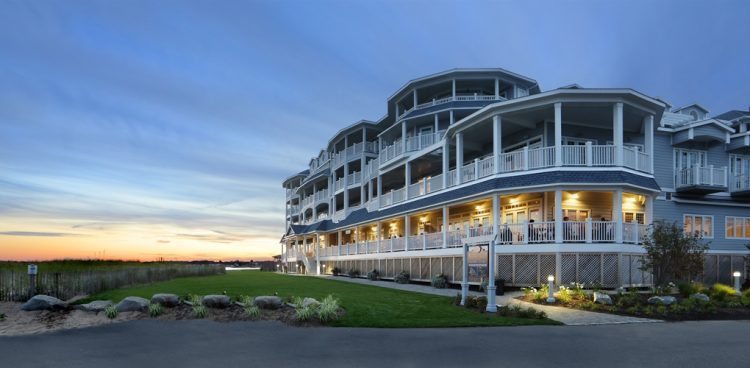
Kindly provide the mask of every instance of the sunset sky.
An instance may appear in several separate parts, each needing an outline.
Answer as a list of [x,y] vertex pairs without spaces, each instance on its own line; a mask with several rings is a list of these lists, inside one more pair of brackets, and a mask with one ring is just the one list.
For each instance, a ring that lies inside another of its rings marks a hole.
[[585,87],[631,87],[679,106],[697,101],[714,113],[750,106],[749,2],[554,1],[539,3],[488,1],[136,1],[70,1],[2,0],[0,9],[0,259],[103,258],[152,259],[263,259],[279,253],[284,221],[282,178],[301,170],[337,130],[360,119],[378,120],[385,112],[387,97],[410,79],[456,67],[500,67],[537,79],[545,90],[576,82]]

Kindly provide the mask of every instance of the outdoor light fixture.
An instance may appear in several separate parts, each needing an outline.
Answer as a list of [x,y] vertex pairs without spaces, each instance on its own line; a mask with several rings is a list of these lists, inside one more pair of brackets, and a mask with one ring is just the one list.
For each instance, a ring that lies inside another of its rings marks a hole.
[[577,193],[571,193],[570,196],[571,199],[577,199],[579,198],[579,194]]
[[547,279],[548,281],[548,294],[547,303],[554,303],[557,301],[556,300],[553,295],[554,283],[554,277],[553,275],[549,275]]
[[740,280],[741,274],[739,271],[735,271],[733,274],[734,280],[734,288],[737,295],[740,295],[741,293]]

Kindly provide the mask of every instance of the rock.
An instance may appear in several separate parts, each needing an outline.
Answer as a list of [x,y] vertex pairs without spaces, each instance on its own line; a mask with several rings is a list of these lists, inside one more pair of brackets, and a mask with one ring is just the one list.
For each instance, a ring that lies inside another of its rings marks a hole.
[[303,308],[306,307],[313,305],[315,305],[317,306],[321,304],[320,302],[313,298],[307,298],[307,297],[303,299],[302,306]]
[[74,308],[85,311],[90,312],[95,312],[97,313],[105,310],[109,306],[113,305],[113,302],[108,300],[98,300],[85,304],[79,305]]
[[21,306],[21,309],[25,311],[50,310],[63,310],[68,309],[68,304],[61,300],[54,297],[49,296],[45,295],[36,295],[29,300]]
[[672,296],[653,296],[648,299],[648,304],[653,304],[670,305],[676,302],[676,298]]
[[710,301],[710,297],[705,294],[701,293],[697,293],[690,295],[690,299],[696,299],[704,302],[708,302]]
[[151,299],[151,304],[159,304],[166,307],[174,307],[179,305],[180,301],[178,296],[174,294],[168,294],[160,293],[158,294],[154,294]]
[[202,298],[202,304],[207,307],[212,308],[227,308],[230,304],[230,297],[225,295],[207,295]]
[[139,297],[131,296],[125,298],[116,305],[117,312],[145,311],[149,305],[149,300]]
[[613,305],[611,297],[607,294],[602,293],[598,292],[594,292],[593,295],[593,299],[594,303],[610,305]]
[[253,299],[253,306],[257,306],[262,309],[278,309],[283,305],[283,301],[280,297],[276,296],[259,296]]

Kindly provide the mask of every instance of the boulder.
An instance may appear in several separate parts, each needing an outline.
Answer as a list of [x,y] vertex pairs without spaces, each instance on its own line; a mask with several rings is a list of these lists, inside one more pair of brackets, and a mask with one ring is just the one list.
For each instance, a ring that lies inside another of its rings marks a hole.
[[262,309],[278,309],[283,305],[283,301],[280,297],[276,296],[259,296],[254,299],[252,304]]
[[202,304],[207,307],[212,308],[227,308],[230,304],[230,297],[225,295],[207,295],[202,298]]
[[593,295],[593,299],[594,303],[609,305],[613,305],[611,297],[607,294],[602,293],[598,292],[594,292]]
[[691,295],[690,294],[690,299],[694,299],[699,300],[704,302],[708,302],[710,301],[710,297],[708,295],[701,293],[696,293]]
[[319,306],[321,303],[315,299],[306,297],[306,298],[303,299],[302,306],[303,308],[306,307],[313,305]]
[[108,300],[98,300],[85,304],[79,305],[74,308],[85,311],[89,312],[93,312],[97,313],[105,310],[109,306],[113,305],[113,302]]
[[61,300],[51,296],[43,295],[36,295],[29,300],[21,306],[21,309],[25,311],[50,310],[64,310],[68,308],[68,304]]
[[648,299],[648,303],[651,304],[670,305],[676,302],[676,298],[672,296],[653,296]]
[[174,307],[179,305],[180,301],[178,296],[174,294],[168,294],[160,293],[158,294],[154,294],[151,299],[151,304],[159,304],[166,307]]
[[143,311],[147,310],[149,305],[149,301],[144,298],[132,296],[125,298],[116,305],[117,312],[122,312]]

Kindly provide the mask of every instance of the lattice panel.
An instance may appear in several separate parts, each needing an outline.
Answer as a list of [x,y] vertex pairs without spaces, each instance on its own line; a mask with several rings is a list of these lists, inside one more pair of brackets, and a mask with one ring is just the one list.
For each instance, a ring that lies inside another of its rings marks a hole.
[[408,261],[410,262],[410,266],[408,270],[410,274],[410,279],[416,280],[420,278],[420,270],[419,259],[417,258],[412,258]]
[[420,258],[420,264],[421,268],[420,273],[420,278],[423,280],[431,280],[430,267],[430,259],[428,258]]
[[441,260],[442,266],[441,270],[448,278],[450,282],[454,282],[455,278],[453,270],[453,262],[452,257],[443,257],[439,260]]
[[577,282],[576,261],[576,254],[561,254],[561,271],[560,276],[561,280],[561,284],[568,285],[573,282]]
[[511,284],[513,280],[513,255],[499,255],[497,261],[497,278],[505,280],[507,284]]
[[439,258],[430,258],[430,275],[435,275],[443,273],[441,259]]
[[579,270],[578,270],[580,281],[588,285],[597,282],[601,282],[601,254],[580,254],[579,257],[578,266]]
[[717,265],[717,255],[706,255],[704,263],[704,277],[703,279],[704,283],[711,285],[717,282],[717,276],[718,272]]
[[718,279],[720,283],[731,285],[733,284],[732,271],[732,265],[731,256],[727,255],[720,255],[719,260]]
[[744,278],[746,270],[745,263],[745,257],[739,256],[732,256],[732,273],[736,271],[738,271],[742,273],[742,274]]
[[406,270],[408,272],[409,265],[408,264],[408,260],[407,258],[405,263],[404,259],[396,258],[398,259],[394,259],[394,277],[402,271]]
[[556,256],[554,255],[544,254],[539,256],[539,266],[540,271],[539,274],[540,280],[537,282],[540,284],[546,281],[547,276],[551,275],[556,276]]
[[385,277],[392,278],[394,277],[393,264],[394,263],[392,259],[386,259],[384,260],[385,264]]
[[603,278],[602,285],[609,287],[615,287],[619,286],[618,263],[619,259],[617,254],[603,254],[602,265],[602,274]]
[[517,285],[534,286],[538,286],[538,255],[518,254],[516,257],[516,264],[515,268],[516,272],[515,282]]
[[463,259],[460,257],[453,257],[454,273],[454,281],[458,282],[462,282],[463,280]]

